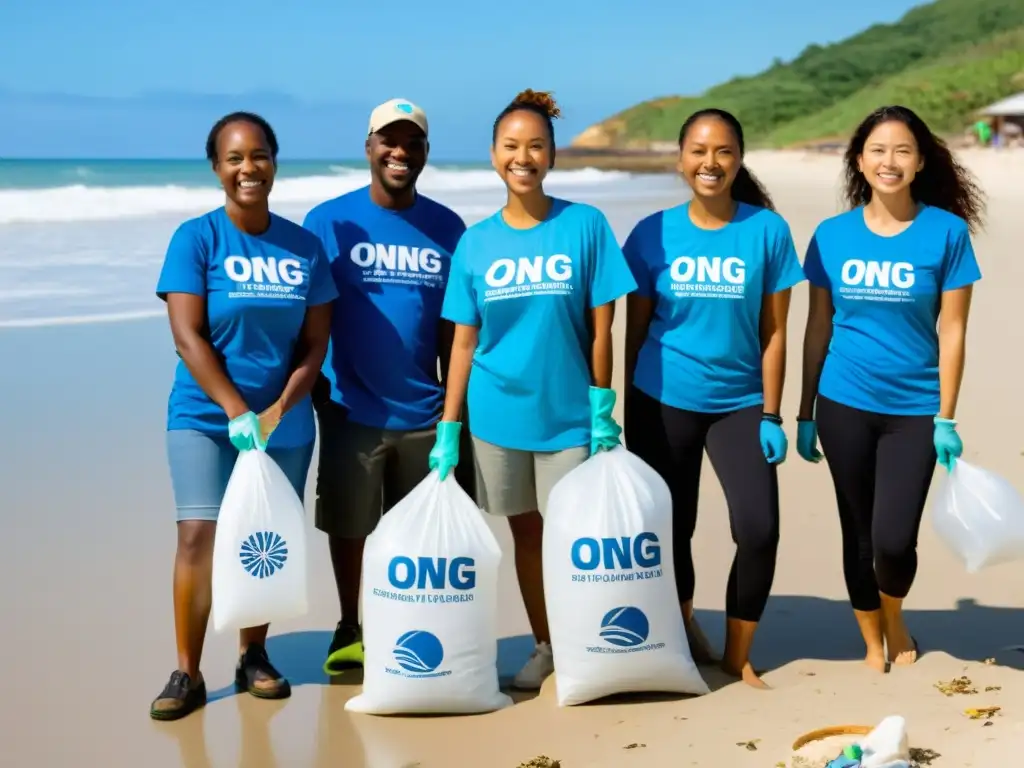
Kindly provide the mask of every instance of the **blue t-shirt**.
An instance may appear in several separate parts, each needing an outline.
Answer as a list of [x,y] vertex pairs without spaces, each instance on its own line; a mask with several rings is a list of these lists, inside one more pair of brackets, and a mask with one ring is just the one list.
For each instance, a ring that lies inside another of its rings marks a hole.
[[453,252],[466,227],[455,211],[419,194],[413,206],[403,210],[388,210],[373,203],[367,186],[320,204],[309,212],[303,225],[323,240],[339,295],[333,314],[331,345],[323,371],[331,383],[331,398],[347,408],[352,421],[372,427],[399,430],[416,430],[431,427],[442,415],[444,392],[438,377],[438,326]]
[[594,207],[555,198],[546,220],[525,231],[508,226],[500,211],[469,228],[456,249],[443,309],[444,317],[458,324],[479,327],[479,337],[470,377],[467,397],[471,432],[480,439],[505,448],[534,451],[555,451],[590,443],[589,362],[592,348],[589,327],[590,309],[616,300],[637,287],[605,216]]
[[640,390],[670,407],[705,413],[730,412],[763,403],[762,352],[760,336],[760,317],[764,297],[788,289],[805,279],[786,220],[771,210],[738,202],[733,220],[718,230],[699,229],[690,219],[688,203],[655,213],[638,222],[623,247],[638,284],[637,294],[655,302],[648,335],[638,355],[633,384]]
[[[282,392],[293,369],[292,353],[299,339],[307,307],[331,302],[337,295],[320,241],[295,223],[271,213],[269,230],[257,236],[238,230],[222,207],[180,225],[170,240],[156,290],[161,299],[174,292],[199,295],[207,299],[208,337],[228,376],[252,411],[258,414],[274,403]],[[202,390],[182,360],[177,367],[168,405],[168,430],[194,429],[213,436],[228,437],[228,419],[223,409]],[[286,413],[268,441],[269,447],[300,447],[314,440],[315,428],[310,398],[306,397]]]
[[820,223],[810,243],[804,265],[809,282],[830,291],[834,308],[832,337],[819,382],[819,394],[840,403],[871,412],[900,415],[935,415],[940,403],[937,321],[942,293],[969,285],[981,278],[965,220],[940,208],[923,206],[908,228],[893,237],[875,234],[866,226],[861,206]]

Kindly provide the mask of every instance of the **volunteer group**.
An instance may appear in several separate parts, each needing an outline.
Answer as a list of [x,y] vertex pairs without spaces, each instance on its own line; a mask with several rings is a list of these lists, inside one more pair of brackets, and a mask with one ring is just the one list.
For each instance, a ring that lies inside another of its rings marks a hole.
[[[753,637],[772,589],[779,536],[778,467],[788,454],[787,421],[782,409],[791,290],[806,278],[810,288],[795,448],[806,461],[828,460],[841,524],[844,577],[871,667],[880,671],[916,660],[917,644],[903,621],[901,606],[915,577],[917,534],[936,462],[949,470],[962,450],[955,414],[963,370],[972,285],[981,277],[970,237],[981,224],[984,197],[968,173],[913,111],[896,105],[877,109],[855,129],[844,159],[846,211],[819,223],[802,260],[769,192],[744,164],[744,134],[735,116],[718,109],[700,110],[679,131],[678,171],[693,192],[688,201],[642,218],[620,247],[605,215],[590,205],[549,196],[542,183],[557,161],[554,122],[560,112],[549,93],[525,90],[493,122],[491,162],[508,190],[504,207],[468,228],[455,212],[415,189],[429,153],[427,116],[419,106],[396,98],[372,110],[365,145],[371,183],[312,208],[302,226],[270,212],[268,202],[277,169],[278,139],[263,117],[242,111],[225,116],[210,131],[205,153],[226,194],[224,206],[181,224],[170,241],[158,283],[180,359],[169,398],[166,445],[177,517],[173,594],[178,664],[151,708],[152,718],[182,718],[207,701],[200,661],[210,608],[213,541],[220,504],[239,450],[266,450],[302,497],[320,424],[314,523],[328,538],[341,612],[323,667],[331,675],[364,661],[358,606],[363,543],[383,515],[434,470],[457,480],[487,513],[508,518],[519,585],[537,645],[513,685],[535,690],[554,669],[544,597],[541,544],[547,496],[557,481],[594,454],[622,443],[666,480],[672,495],[674,567],[682,617],[694,661],[717,664],[753,686],[765,687],[749,660]],[[726,647],[716,655],[694,618],[694,569],[691,551],[705,450],[724,491],[736,552],[726,587]],[[240,631],[236,686],[262,699],[287,698],[291,686],[268,658],[265,625]],[[624,421],[614,421],[612,329],[616,300],[626,299]]]

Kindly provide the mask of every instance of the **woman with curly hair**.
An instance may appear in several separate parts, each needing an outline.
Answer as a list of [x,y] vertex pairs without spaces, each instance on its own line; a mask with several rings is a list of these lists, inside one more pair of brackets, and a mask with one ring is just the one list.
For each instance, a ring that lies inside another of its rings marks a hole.
[[866,664],[879,671],[915,662],[919,649],[903,620],[902,605],[916,575],[918,533],[936,461],[949,471],[962,450],[955,414],[964,369],[966,333],[973,285],[981,276],[970,236],[981,224],[983,193],[945,145],[913,111],[901,106],[887,106],[874,111],[857,127],[845,155],[846,198],[851,210],[821,222],[810,243],[804,266],[811,288],[804,346],[803,390],[798,418],[798,452],[806,461],[819,462],[818,437],[833,479],[842,531],[844,576],[853,609],[867,649]]
[[508,189],[505,207],[465,231],[453,256],[442,316],[456,325],[444,409],[429,464],[443,478],[457,465],[461,412],[467,394],[480,506],[491,514],[508,518],[514,541],[516,567],[523,599],[537,644],[534,653],[513,681],[517,688],[537,690],[554,669],[543,590],[542,567],[542,517],[551,487],[596,451],[618,445],[620,429],[612,418],[612,322],[615,301],[637,287],[605,216],[594,207],[548,196],[542,183],[555,161],[554,119],[560,112],[550,94],[528,90],[519,94],[495,119],[492,137],[492,164]]

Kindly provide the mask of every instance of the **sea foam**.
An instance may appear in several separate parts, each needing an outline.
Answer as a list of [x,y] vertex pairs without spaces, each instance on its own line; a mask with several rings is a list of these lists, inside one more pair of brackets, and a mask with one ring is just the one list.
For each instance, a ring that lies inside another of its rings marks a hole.
[[[223,204],[224,194],[219,187],[161,186],[91,186],[86,183],[39,189],[0,189],[0,225],[23,222],[62,222],[107,220],[168,214],[199,214]],[[271,196],[272,206],[314,204],[365,185],[369,180],[369,172],[333,166],[334,174],[293,178],[277,178]],[[494,171],[442,169],[427,167],[420,178],[418,187],[423,193],[500,192],[504,186]],[[570,171],[552,171],[546,179],[545,186],[556,192],[561,188],[589,187],[624,180],[626,173],[582,169]]]

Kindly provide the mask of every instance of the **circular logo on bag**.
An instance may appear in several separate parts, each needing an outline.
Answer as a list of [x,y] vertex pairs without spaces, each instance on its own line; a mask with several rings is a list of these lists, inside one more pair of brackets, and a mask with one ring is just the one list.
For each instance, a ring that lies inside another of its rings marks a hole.
[[439,639],[432,633],[421,630],[413,630],[403,634],[398,638],[393,654],[398,664],[405,670],[411,673],[424,674],[432,672],[438,668],[442,662],[444,657],[443,647]]
[[243,541],[240,548],[239,557],[243,568],[255,578],[261,579],[268,578],[282,569],[287,560],[288,552],[287,542],[277,533],[270,531],[263,531],[252,534]]
[[648,618],[640,609],[632,606],[617,607],[606,613],[601,622],[600,637],[608,643],[620,647],[633,647],[641,645],[647,640],[650,630]]

